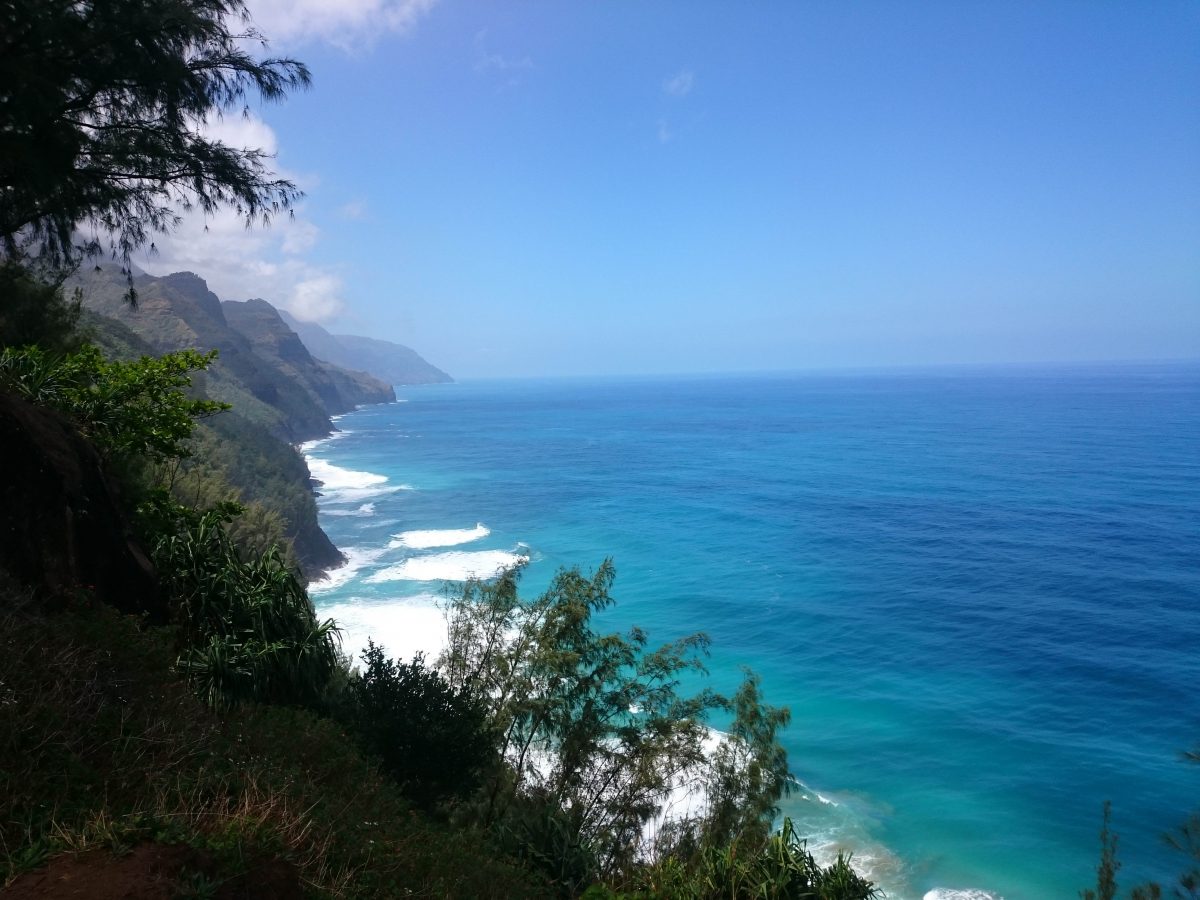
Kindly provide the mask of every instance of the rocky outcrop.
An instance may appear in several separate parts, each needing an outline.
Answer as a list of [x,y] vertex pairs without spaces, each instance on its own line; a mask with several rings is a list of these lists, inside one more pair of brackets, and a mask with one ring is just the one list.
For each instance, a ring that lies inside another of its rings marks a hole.
[[137,542],[96,450],[80,435],[71,421],[53,410],[32,405],[10,393],[0,391],[0,565],[13,577],[46,595],[63,595],[80,588],[91,588],[125,612],[149,614],[155,621],[166,621],[167,609],[149,559]]

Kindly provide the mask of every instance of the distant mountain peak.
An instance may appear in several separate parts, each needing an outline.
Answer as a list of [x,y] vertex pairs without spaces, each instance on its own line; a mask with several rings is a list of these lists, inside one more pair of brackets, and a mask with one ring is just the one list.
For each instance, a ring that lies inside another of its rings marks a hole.
[[424,359],[413,349],[395,342],[353,335],[333,334],[318,324],[299,320],[285,310],[279,310],[281,317],[297,334],[314,357],[351,370],[364,371],[393,385],[443,383],[453,382],[453,378]]

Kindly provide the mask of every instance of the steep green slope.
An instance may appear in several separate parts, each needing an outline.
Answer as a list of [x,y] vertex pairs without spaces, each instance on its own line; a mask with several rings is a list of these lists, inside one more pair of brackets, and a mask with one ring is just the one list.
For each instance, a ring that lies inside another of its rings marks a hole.
[[136,275],[137,306],[132,308],[122,297],[127,287],[124,277],[112,265],[82,273],[73,280],[81,290],[84,307],[122,322],[159,353],[188,348],[219,351],[219,359],[208,372],[205,388],[209,396],[232,404],[239,414],[293,443],[324,436],[331,430],[327,412],[296,379],[256,353],[250,340],[228,324],[220,301],[201,278],[185,271],[158,278],[146,275]]
[[[270,537],[282,538],[291,544],[296,562],[308,577],[344,561],[342,555],[319,527],[317,509],[306,464],[293,447],[273,434],[268,428],[241,415],[238,404],[234,408],[197,424],[192,441],[192,457],[184,462],[175,478],[176,491],[190,501],[236,499],[248,507],[247,514],[235,525],[234,534],[255,545]],[[155,349],[123,323],[86,309],[80,322],[85,333],[111,358],[127,360],[156,353]],[[211,373],[195,373],[192,383],[200,393],[207,395]]]
[[[497,851],[479,832],[436,822],[410,807],[396,784],[331,721],[300,710],[251,704],[219,713],[201,703],[173,671],[174,635],[166,628],[150,628],[105,606],[103,597],[82,597],[50,614],[29,603],[27,592],[0,574],[0,893],[5,896],[204,897],[420,897],[492,898],[553,896],[541,879]],[[141,877],[133,863],[149,853],[159,861],[151,877]],[[65,868],[75,884],[63,884]]]
[[362,404],[393,402],[396,396],[390,385],[365,373],[347,371],[335,365],[314,359],[296,332],[291,329],[272,305],[260,299],[241,302],[228,301],[222,302],[222,310],[229,325],[249,340],[256,354],[274,365],[301,385],[322,408],[334,415],[348,412]]

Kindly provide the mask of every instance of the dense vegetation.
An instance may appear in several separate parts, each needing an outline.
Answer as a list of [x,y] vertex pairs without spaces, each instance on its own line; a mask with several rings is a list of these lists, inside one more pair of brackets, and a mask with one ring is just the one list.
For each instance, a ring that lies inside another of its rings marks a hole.
[[[154,459],[159,481],[190,506],[206,508],[223,501],[235,501],[245,508],[229,527],[239,547],[261,551],[277,544],[288,565],[310,574],[340,561],[341,557],[319,527],[309,473],[301,455],[266,427],[249,420],[223,402],[211,400],[209,372],[216,361],[211,353],[201,356],[190,351],[157,357],[151,344],[118,322],[66,300],[62,291],[28,276],[16,275],[24,270],[11,263],[0,270],[5,303],[0,315],[0,345],[9,344],[5,364],[26,396],[35,388],[35,381],[43,380],[42,391],[67,389],[63,381],[105,376],[100,371],[133,373],[141,369],[192,360],[187,379],[175,383],[195,402],[191,412],[205,415],[197,422],[188,419],[188,409],[178,409],[184,420],[174,424],[177,431],[185,427],[190,437],[179,444],[177,453],[158,454]],[[79,408],[75,413],[94,420],[97,413]],[[147,461],[124,459],[121,464],[145,465]],[[37,348],[27,348],[38,334],[42,336]],[[87,391],[100,392],[99,384],[91,384]],[[47,395],[43,401],[64,408]],[[94,348],[82,348],[84,341],[94,342]],[[88,403],[102,402],[99,392]],[[132,369],[116,363],[131,363]]]
[[[335,623],[318,621],[301,582],[275,544],[237,540],[235,527],[245,508],[204,486],[205,470],[187,467],[198,419],[227,414],[222,403],[194,395],[189,375],[206,369],[214,357],[187,350],[113,361],[82,337],[62,338],[63,351],[48,352],[32,344],[0,350],[0,383],[29,401],[63,411],[103,452],[155,563],[171,608],[170,625],[125,642],[150,641],[162,668],[139,680],[165,686],[173,676],[187,683],[216,730],[230,721],[277,722],[267,708],[292,709],[289,728],[310,729],[345,744],[325,765],[377,765],[388,794],[429,824],[471,840],[505,875],[506,893],[576,896],[584,891],[702,894],[701,878],[715,895],[791,895],[787,883],[811,886],[819,897],[864,898],[875,892],[841,860],[829,871],[818,866],[790,833],[772,839],[769,828],[790,777],[775,731],[788,716],[763,704],[752,676],[735,698],[680,695],[680,674],[700,671],[707,643],[701,634],[652,651],[644,634],[610,635],[593,630],[592,615],[612,604],[613,567],[607,562],[593,575],[561,571],[545,594],[527,602],[518,595],[519,569],[490,582],[470,581],[447,607],[451,648],[435,665],[389,660],[381,648],[367,647],[364,672],[350,670],[337,649]],[[7,723],[16,753],[37,759],[32,747],[53,746],[103,787],[90,797],[61,796],[28,772],[18,776],[47,790],[49,817],[22,791],[3,813],[23,837],[7,837],[9,877],[54,851],[92,845],[98,832],[112,845],[162,835],[211,849],[233,839],[239,856],[275,852],[294,861],[310,884],[343,893],[373,893],[386,875],[367,865],[333,883],[320,870],[310,873],[284,837],[262,838],[278,821],[217,838],[205,813],[177,813],[192,825],[179,831],[165,826],[161,777],[133,782],[88,751],[76,758],[77,727],[98,735],[106,720],[66,713],[49,737],[24,720]],[[54,617],[32,603],[17,604],[10,631],[47,629],[69,635],[97,615],[86,589]],[[655,820],[673,791],[684,787],[705,793],[703,813],[666,824]],[[734,717],[728,737],[716,752],[705,753],[706,719],[718,711]],[[246,803],[242,781],[220,782],[226,804]],[[48,322],[72,318],[61,291],[42,298],[60,310]],[[288,768],[295,737],[263,762]],[[110,652],[80,643],[62,653]],[[28,693],[19,693],[13,711],[27,709]],[[210,774],[176,771],[173,776],[204,779]],[[160,792],[149,798],[139,789],[143,782]]]
[[255,896],[258,892],[237,885],[274,860],[283,860],[307,895],[352,897],[414,895],[432,897],[534,897],[548,894],[536,879],[480,841],[476,834],[415,814],[395,783],[330,720],[294,707],[250,703],[214,712],[172,670],[177,651],[170,631],[144,628],[83,593],[55,615],[40,611],[23,587],[0,586],[0,886],[62,853],[91,850],[122,856],[139,846],[184,844],[198,850],[207,865],[182,875],[177,896],[225,896],[217,890],[232,886],[234,896]]
[[[250,460],[235,435],[314,436],[328,426],[320,386],[257,370],[228,380],[209,353],[195,353],[195,322],[223,323],[220,305],[192,275],[166,278],[154,300],[187,312],[158,322],[174,345],[147,355],[133,336],[108,329],[108,354],[79,330],[81,309],[63,294],[61,263],[80,259],[76,226],[100,228],[118,259],[176,219],[172,201],[209,210],[229,203],[253,221],[294,200],[295,187],[269,174],[261,153],[211,142],[198,129],[206,117],[241,105],[249,91],[271,100],[308,83],[307,69],[293,60],[251,58],[230,23],[246,10],[238,0],[79,1],[15,0],[0,7],[0,390],[65,417],[120,488],[109,527],[120,533],[131,518],[154,562],[169,614],[164,625],[114,612],[111,598],[82,583],[53,591],[0,576],[0,877],[5,885],[61,853],[101,848],[119,855],[140,844],[183,844],[202,852],[197,869],[176,872],[176,894],[249,893],[266,860],[285,863],[298,891],[336,896],[811,898],[815,900],[863,900],[879,892],[843,858],[820,866],[787,821],[773,831],[791,776],[778,734],[789,714],[765,703],[751,672],[733,697],[683,690],[703,669],[708,640],[697,634],[655,649],[637,628],[624,635],[597,632],[593,616],[613,604],[614,567],[561,571],[538,598],[519,595],[520,570],[464,585],[447,603],[448,649],[436,663],[391,661],[382,648],[366,647],[364,671],[352,670],[339,650],[335,623],[320,621],[283,547],[293,508],[238,503],[242,488],[288,466],[266,449]],[[1105,828],[1096,899],[1115,897],[1116,843]],[[703,800],[687,814],[664,820],[663,809],[679,789]],[[1180,844],[1196,859],[1195,820],[1181,832]],[[1176,895],[1196,896],[1195,873],[1183,877]],[[230,332],[219,337],[238,352],[250,343]]]
[[[223,366],[218,355],[205,370],[193,373],[193,392],[237,406],[219,415],[201,421],[191,434],[190,455],[171,471],[172,492],[192,505],[210,506],[221,500],[237,500],[246,510],[231,526],[239,545],[261,549],[279,543],[286,558],[309,575],[339,562],[341,557],[320,529],[308,471],[302,458],[280,432],[280,417],[287,414],[278,401],[275,406],[254,398],[252,392],[261,381],[241,381],[233,368]],[[80,323],[84,333],[110,357],[130,361],[164,351],[190,347],[185,336],[179,343],[163,346],[159,329],[178,326],[182,319],[156,311],[156,281],[134,278],[142,293],[141,306],[125,314],[138,328],[137,333],[124,322],[95,312],[109,303],[128,309],[120,297],[122,289],[113,274],[92,272],[88,277],[69,280],[91,301],[82,308]],[[330,425],[326,413],[314,407],[305,415],[325,433]],[[234,345],[233,352],[245,361],[247,354]],[[252,416],[242,413],[248,407]]]

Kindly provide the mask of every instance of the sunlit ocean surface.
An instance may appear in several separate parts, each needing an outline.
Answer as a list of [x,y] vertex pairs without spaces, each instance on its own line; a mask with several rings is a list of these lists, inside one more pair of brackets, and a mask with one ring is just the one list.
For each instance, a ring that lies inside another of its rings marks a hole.
[[1170,876],[1185,865],[1158,836],[1200,804],[1200,768],[1180,762],[1180,752],[1200,743],[1200,365],[1180,364],[780,376],[475,382],[398,390],[402,403],[364,409],[341,418],[336,438],[305,447],[323,487],[322,524],[352,562],[313,589],[319,610],[342,621],[351,650],[371,635],[396,655],[437,650],[443,624],[436,605],[443,580],[481,574],[528,556],[527,590],[536,591],[558,567],[616,560],[618,608],[605,618],[614,629],[639,624],[663,641],[700,629],[712,635],[714,686],[732,691],[745,664],[761,672],[768,701],[792,708],[786,743],[803,786],[784,809],[823,854],[844,846],[893,898],[1070,898],[1094,880],[1102,804],[1111,799],[1122,860],[1121,883]]

